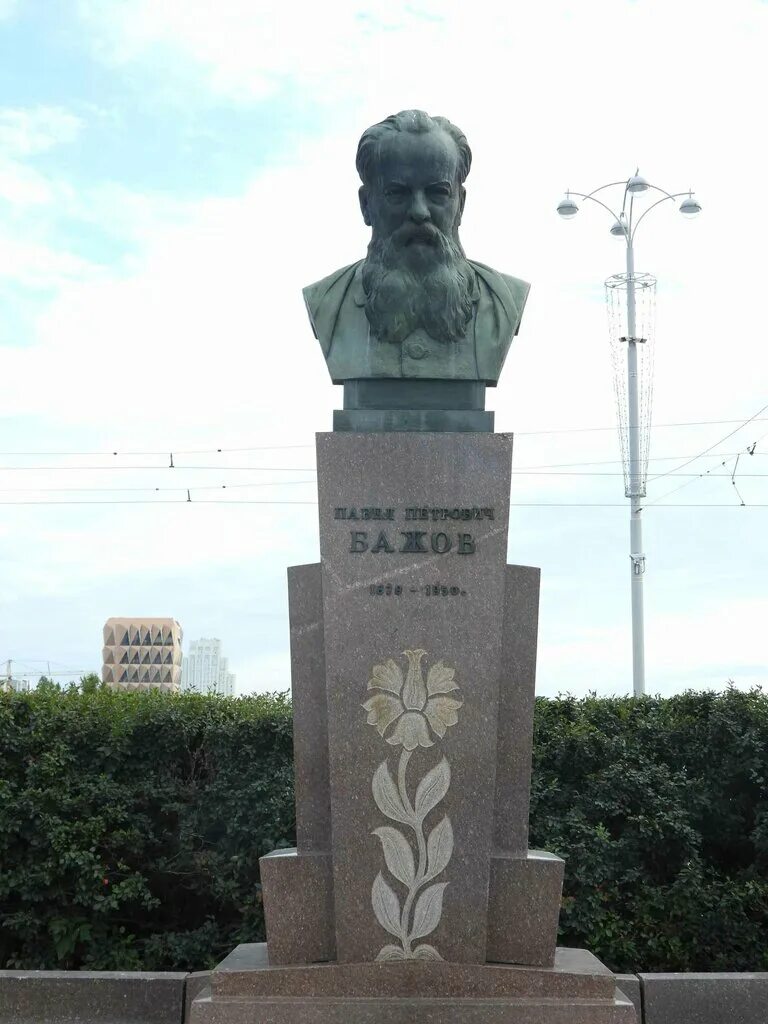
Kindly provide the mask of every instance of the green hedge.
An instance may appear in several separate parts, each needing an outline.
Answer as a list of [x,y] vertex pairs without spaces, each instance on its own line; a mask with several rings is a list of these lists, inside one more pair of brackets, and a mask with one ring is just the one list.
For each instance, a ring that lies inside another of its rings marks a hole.
[[291,839],[294,829],[291,751],[291,709],[285,697],[236,700],[192,695],[48,692],[0,696],[0,966],[8,968],[191,969],[205,967],[240,941],[260,940],[264,934],[258,870],[258,856]]
[[[89,693],[44,691],[34,694],[0,694],[0,968],[198,969],[211,965],[238,942],[264,938],[257,857],[294,840],[290,703],[282,696],[229,699],[191,695]],[[590,948],[615,970],[768,970],[768,696],[729,690],[723,694],[691,693],[668,699],[537,700],[531,845],[557,852],[567,859],[560,943]]]
[[721,694],[688,692],[670,699],[602,699],[537,701],[531,843],[561,854],[567,859],[565,893],[559,942],[588,947],[617,971],[768,971],[768,694],[730,690]]

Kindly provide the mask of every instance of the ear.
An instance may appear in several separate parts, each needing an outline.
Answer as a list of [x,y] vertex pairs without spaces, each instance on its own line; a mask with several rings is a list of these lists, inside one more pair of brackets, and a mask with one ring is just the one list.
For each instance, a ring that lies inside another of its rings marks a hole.
[[368,188],[363,184],[359,189],[359,194],[358,192],[360,207],[364,222],[366,226],[371,226],[371,222],[369,214],[368,203]]
[[460,188],[460,200],[459,211],[458,224],[460,224],[463,216],[464,208],[466,197],[466,190],[463,184]]

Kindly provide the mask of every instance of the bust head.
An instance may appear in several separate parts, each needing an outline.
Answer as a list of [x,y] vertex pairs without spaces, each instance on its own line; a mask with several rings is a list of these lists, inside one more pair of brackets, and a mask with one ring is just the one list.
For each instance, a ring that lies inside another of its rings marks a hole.
[[438,341],[455,342],[463,337],[472,314],[473,276],[457,236],[465,201],[464,181],[471,165],[471,153],[464,134],[444,117],[433,118],[419,110],[408,110],[392,116],[368,129],[359,141],[356,164],[363,183],[358,193],[365,223],[372,228],[372,236],[363,270],[363,285],[366,295],[366,314],[375,334],[383,341],[401,342],[419,326]]
[[458,241],[458,231],[465,200],[464,182],[471,166],[471,152],[463,132],[443,117],[433,118],[420,110],[408,110],[392,116],[366,130],[358,145],[356,165],[363,184],[358,193],[365,223],[373,228],[373,241],[387,237],[405,223],[432,223]]

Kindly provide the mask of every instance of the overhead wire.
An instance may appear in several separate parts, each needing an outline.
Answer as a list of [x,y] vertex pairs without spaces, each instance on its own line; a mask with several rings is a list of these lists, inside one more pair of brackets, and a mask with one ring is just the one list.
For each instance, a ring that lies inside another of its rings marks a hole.
[[[122,465],[90,466],[86,465],[42,466],[27,465],[23,466],[0,466],[0,472],[34,471],[45,472],[73,471],[93,472],[121,470],[138,471],[149,470],[153,471],[170,470],[212,471],[255,472],[303,472],[316,474],[316,467],[255,466],[251,465],[183,465],[176,462],[172,465]],[[622,465],[622,459],[605,460],[524,466],[518,469],[513,467],[513,473],[520,473],[535,470],[569,468],[583,466]],[[689,461],[704,457],[720,458],[725,457],[735,457],[739,452],[718,454],[707,456],[701,453]],[[688,457],[688,456],[654,456],[648,461],[666,461]],[[670,474],[667,472],[658,474],[651,479],[656,479]],[[768,453],[755,453],[763,456]]]
[[662,477],[672,475],[691,464],[699,458],[703,457],[712,452],[717,447],[733,436],[750,423],[758,419],[762,413],[768,410],[768,402],[761,408],[755,414],[744,421],[740,425],[719,440],[685,462],[679,466],[656,475],[654,479],[658,480]]
[[[176,505],[226,505],[317,506],[317,501],[258,500],[254,499],[202,499],[180,498],[178,499],[156,499],[70,500],[0,500],[0,506],[63,505],[132,505],[136,504],[149,505],[171,504]],[[626,502],[511,502],[510,507],[613,507],[626,509]],[[737,508],[731,503],[724,504],[714,503],[675,503],[655,506],[660,509],[675,508]],[[749,503],[746,508],[768,508],[768,503]]]
[[[54,450],[44,451],[0,451],[0,457],[85,457],[112,456],[116,457],[139,456],[152,456],[165,457],[172,449],[175,455],[193,455],[235,453],[254,451],[271,451],[314,448],[313,444],[293,444],[259,445],[240,447],[214,447],[199,449],[178,449],[168,446],[154,450],[121,450],[69,451]],[[516,437],[615,431],[615,426],[607,426],[572,428],[558,428],[528,431],[517,431],[513,432]],[[750,422],[759,418],[758,414],[746,421],[729,419],[696,421],[683,421],[654,424],[653,429],[729,424]]]
[[[163,487],[157,486],[96,487],[90,486],[52,487],[42,486],[16,487],[0,487],[0,493],[34,494],[47,493],[173,493],[204,492],[226,490],[245,490],[255,488],[277,488],[288,486],[315,484],[315,478],[287,481],[260,481],[244,483],[229,483]],[[617,471],[613,472],[599,471],[578,472],[555,470],[513,470],[512,476],[582,477],[595,477],[622,478],[624,473]],[[717,473],[713,471],[728,465],[726,460],[702,473],[677,474],[696,480],[709,475],[712,479],[722,478],[733,479],[733,472]],[[768,473],[741,473],[742,478],[768,478]]]
[[171,465],[145,465],[67,466],[0,466],[0,472],[31,471],[73,471],[156,470],[181,469],[215,471],[220,472],[224,469],[238,471],[250,470],[254,471],[281,472],[316,472],[315,467],[247,466],[239,466],[179,465],[175,463]]
[[[143,504],[210,503],[227,504],[240,503],[274,505],[310,505],[316,502],[278,500],[236,499],[224,501],[216,499],[192,499],[192,491],[198,492],[302,485],[314,482],[315,467],[179,465],[173,458],[183,454],[208,454],[211,450],[198,449],[173,452],[126,452],[122,455],[169,456],[169,463],[159,466],[146,465],[68,466],[1,466],[0,471],[27,471],[47,472],[70,471],[87,472],[120,469],[135,471],[158,470],[175,470],[243,472],[304,472],[312,474],[312,478],[300,480],[252,481],[244,483],[166,487],[31,487],[0,488],[1,493],[148,493],[183,493],[187,498],[165,499],[59,500],[55,501],[25,500],[0,501],[1,505],[84,504]],[[738,426],[712,445],[693,456],[658,456],[648,461],[665,461],[681,458],[686,460],[678,466],[651,476],[649,483],[671,476],[690,476],[690,480],[646,503],[645,507],[655,505],[677,491],[703,477],[727,476],[736,490],[741,506],[746,505],[735,483],[736,470],[741,453],[711,455],[712,451],[759,417],[768,408],[768,403],[745,421],[693,421],[670,424],[665,426],[684,426],[739,422]],[[584,471],[583,466],[619,465],[621,460],[544,464],[513,469],[513,475],[582,476],[623,476],[620,472]],[[682,474],[681,470],[699,459],[708,457],[721,458],[720,467],[711,467],[703,473]],[[232,449],[216,448],[216,453],[274,450],[310,447],[303,445],[282,445]],[[514,503],[544,507],[552,505],[611,507],[613,503],[559,503]],[[95,453],[9,453],[4,456],[65,455],[71,457],[104,454]],[[524,432],[529,434],[543,433],[580,432],[612,428],[576,428],[565,431]],[[732,458],[737,459],[733,473],[717,473],[712,470],[727,468],[727,461]],[[709,503],[702,505],[678,505],[666,507],[719,507]],[[758,478],[768,474],[756,473],[741,475]],[[757,441],[746,451],[754,456]],[[581,467],[579,472],[562,472]],[[113,450],[115,456],[122,454]]]
[[[765,453],[756,453],[755,449],[758,443],[768,436],[768,431],[742,451],[733,456],[726,456],[719,466],[724,468],[731,459],[736,458],[736,464],[732,474],[714,474],[714,476],[730,476],[733,485],[739,497],[742,507],[746,504],[742,498],[735,483],[736,466],[742,454],[748,454],[752,456]],[[665,498],[692,484],[696,480],[712,475],[712,470],[719,467],[710,467],[710,469],[695,476],[694,479],[688,480],[653,499],[652,501],[644,503],[644,507],[655,506]],[[755,474],[741,474],[745,477],[751,477]],[[661,474],[665,477],[670,474]],[[679,473],[675,476],[683,475]]]

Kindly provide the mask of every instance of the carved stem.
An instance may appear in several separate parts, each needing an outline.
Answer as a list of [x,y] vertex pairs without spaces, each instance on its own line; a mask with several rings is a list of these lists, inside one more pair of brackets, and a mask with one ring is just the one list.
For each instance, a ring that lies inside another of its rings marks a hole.
[[404,903],[401,918],[401,933],[404,953],[409,957],[412,952],[411,948],[410,927],[410,914],[413,903],[419,889],[423,883],[427,871],[426,844],[423,832],[423,821],[418,821],[408,795],[406,783],[406,769],[412,753],[403,749],[398,766],[398,791],[403,805],[412,817],[411,825],[416,833],[418,849],[418,861],[414,881],[410,887]]
[[406,769],[413,751],[403,749],[401,753],[398,769],[398,788],[400,797],[404,807],[412,817],[415,817],[415,813],[408,796],[406,784]]

